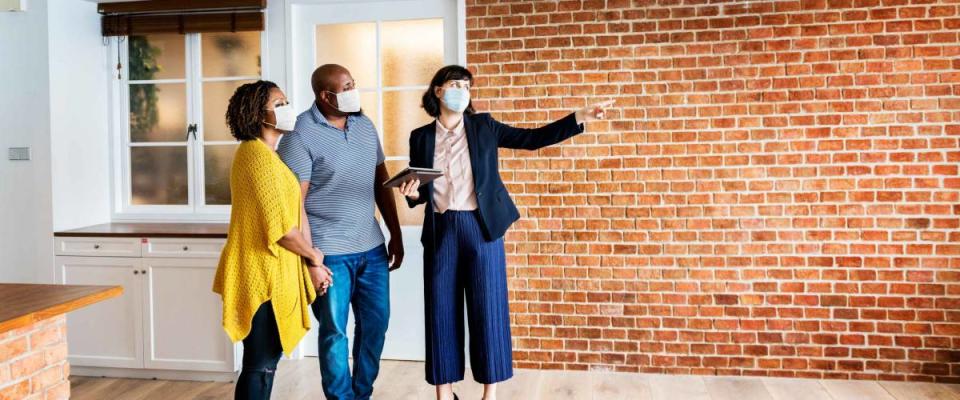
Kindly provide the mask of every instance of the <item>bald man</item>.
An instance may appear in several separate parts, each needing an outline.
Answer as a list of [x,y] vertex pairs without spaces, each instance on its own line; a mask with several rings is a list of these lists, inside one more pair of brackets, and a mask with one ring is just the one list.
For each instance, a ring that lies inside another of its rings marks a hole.
[[[299,115],[294,131],[285,136],[278,148],[279,155],[301,181],[304,206],[313,243],[324,255],[323,263],[333,271],[334,282],[327,292],[313,303],[312,309],[319,323],[319,359],[324,393],[329,400],[365,400],[370,398],[377,375],[389,317],[389,272],[400,267],[404,254],[400,227],[392,191],[382,185],[389,177],[384,164],[384,153],[375,127],[370,119],[362,113],[356,83],[347,69],[334,63],[318,67],[311,77],[315,100],[310,109]],[[347,320],[351,303],[356,316],[353,348],[354,367],[352,376],[348,365]],[[390,233],[389,245],[385,247],[383,234],[375,217],[376,203]]]

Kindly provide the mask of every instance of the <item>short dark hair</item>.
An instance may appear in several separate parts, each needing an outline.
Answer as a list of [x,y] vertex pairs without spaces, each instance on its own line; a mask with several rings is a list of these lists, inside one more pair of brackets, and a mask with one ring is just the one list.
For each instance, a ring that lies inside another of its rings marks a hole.
[[[452,80],[468,80],[473,86],[473,77],[471,72],[463,66],[457,65],[449,65],[438,70],[432,79],[429,87],[423,95],[421,105],[428,115],[435,118],[440,117],[440,100],[435,93],[435,88],[440,87],[446,82]],[[464,111],[465,114],[473,114],[476,112],[472,105],[472,99]]]
[[237,88],[229,101],[226,113],[226,119],[231,134],[239,141],[247,141],[260,138],[262,130],[262,125],[266,118],[267,108],[271,90],[278,87],[274,82],[262,80],[245,84]]

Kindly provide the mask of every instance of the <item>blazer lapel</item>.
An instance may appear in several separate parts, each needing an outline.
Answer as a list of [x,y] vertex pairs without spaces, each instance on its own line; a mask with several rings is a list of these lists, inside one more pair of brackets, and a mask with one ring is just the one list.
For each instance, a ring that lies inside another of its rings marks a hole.
[[423,161],[426,168],[433,168],[436,136],[435,133],[429,130],[425,129],[423,132],[424,140],[424,159]]
[[479,136],[472,121],[471,115],[463,114],[463,122],[467,140],[471,166],[471,171],[473,175],[475,190],[480,188],[478,180],[481,176],[478,168],[480,163]]
[[[424,151],[423,155],[424,159],[422,161],[426,168],[434,168],[434,156],[436,137],[435,130],[435,126],[432,124],[424,128],[423,134],[423,141]],[[428,184],[428,192],[429,196],[427,200],[427,207],[432,207],[433,187],[433,181]]]

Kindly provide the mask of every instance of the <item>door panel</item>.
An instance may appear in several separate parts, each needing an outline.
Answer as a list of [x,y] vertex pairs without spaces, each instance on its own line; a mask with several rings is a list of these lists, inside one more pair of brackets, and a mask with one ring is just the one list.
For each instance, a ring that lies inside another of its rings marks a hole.
[[[434,72],[444,65],[457,63],[461,58],[458,34],[457,0],[414,0],[402,1],[327,2],[323,1],[302,2],[294,1],[291,7],[292,20],[290,37],[291,71],[287,92],[295,107],[303,111],[312,105],[315,98],[309,82],[314,68],[326,63],[338,63],[351,70],[362,96],[364,112],[377,126],[391,173],[408,165],[408,151],[406,145],[410,131],[432,120],[420,108],[419,100]],[[402,218],[405,257],[402,268],[390,274],[391,317],[382,359],[424,360],[423,259],[421,241],[422,206],[411,212],[402,201],[398,201]],[[304,355],[317,356],[317,333],[313,328],[301,344]],[[352,344],[353,318],[351,314],[348,332]]]
[[221,326],[221,299],[211,289],[217,266],[217,259],[163,258],[143,259],[146,312],[143,322],[146,332],[144,339],[145,353],[144,363],[147,368],[204,371],[234,371],[234,347]]
[[119,285],[124,288],[121,296],[80,309],[67,315],[67,331],[70,364],[75,366],[137,368],[143,368],[142,335],[142,280],[139,272],[141,259],[135,258],[105,257],[75,257],[62,256],[56,257],[58,282],[63,284],[86,285]]

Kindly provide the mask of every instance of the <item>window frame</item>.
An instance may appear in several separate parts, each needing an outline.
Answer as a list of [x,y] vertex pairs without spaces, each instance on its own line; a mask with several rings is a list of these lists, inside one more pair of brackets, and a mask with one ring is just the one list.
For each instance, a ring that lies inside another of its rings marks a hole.
[[[145,82],[183,82],[186,95],[186,124],[197,124],[196,138],[188,138],[185,143],[187,154],[187,205],[142,205],[132,204],[132,187],[131,148],[138,147],[173,146],[183,142],[131,143],[129,120],[129,90],[130,84],[128,62],[128,37],[111,38],[107,46],[108,99],[110,115],[109,133],[111,150],[111,175],[110,179],[112,219],[118,221],[149,221],[154,220],[196,222],[224,222],[229,219],[230,205],[215,205],[205,204],[204,146],[237,144],[238,142],[226,140],[204,141],[203,110],[203,83],[208,82],[267,79],[269,67],[267,32],[259,32],[260,47],[260,76],[202,77],[202,50],[201,33],[184,34],[185,77],[181,79],[158,79]],[[117,59],[122,60],[121,77],[117,77]],[[183,133],[186,137],[186,125]],[[143,82],[135,80],[131,83]]]

